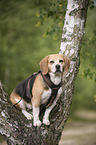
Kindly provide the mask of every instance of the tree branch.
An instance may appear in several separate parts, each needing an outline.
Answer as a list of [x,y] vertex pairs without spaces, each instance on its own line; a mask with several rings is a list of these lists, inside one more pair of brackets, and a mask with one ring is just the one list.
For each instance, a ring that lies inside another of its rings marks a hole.
[[[53,144],[51,145],[56,145],[56,141],[58,145],[58,141],[59,142],[62,130],[62,128],[60,122],[63,118],[58,115],[60,112],[62,115],[62,111],[59,110],[59,104],[54,108],[53,112],[52,112],[50,117],[51,123],[50,127],[42,124],[42,126],[40,127],[34,127],[33,124],[33,120],[30,121],[26,119],[20,111],[14,107],[13,106],[9,100],[8,96],[5,92],[3,88],[3,86],[1,82],[0,83],[0,132],[1,134],[7,142],[9,144],[16,144],[20,145],[25,143],[27,144],[31,144],[31,143],[35,145],[40,144],[44,145],[47,143],[48,145]],[[52,113],[55,112],[55,115]],[[42,118],[42,114],[41,112],[41,116]],[[43,141],[42,139],[43,137]]]

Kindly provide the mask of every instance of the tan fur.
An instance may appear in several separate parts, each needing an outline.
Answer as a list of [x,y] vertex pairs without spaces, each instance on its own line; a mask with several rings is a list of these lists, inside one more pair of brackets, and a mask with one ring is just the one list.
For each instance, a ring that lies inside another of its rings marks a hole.
[[40,68],[42,72],[43,76],[44,75],[48,73],[48,60],[49,56],[47,56],[42,60],[40,62]]
[[[10,96],[10,99],[13,105],[17,103],[17,100],[16,102],[15,98],[19,100],[22,98],[17,94],[16,94],[14,90],[13,91]],[[20,108],[18,103],[17,105],[14,106],[17,107],[19,110]]]
[[[41,99],[42,94],[45,89],[45,88],[42,76],[41,75],[40,73],[38,76],[37,74],[37,76],[34,83],[32,91],[33,96],[31,104],[32,103],[34,106],[35,107],[39,107]],[[47,72],[52,70],[50,70],[50,66],[49,62],[51,61],[49,60],[53,60],[61,58],[64,60],[65,64],[65,71],[66,69],[67,73],[70,66],[70,62],[69,58],[66,57],[62,54],[56,54],[54,55],[55,54],[47,56],[42,60],[41,60],[40,64],[40,68],[43,74],[49,73]],[[13,105],[17,103],[15,99],[15,98],[19,100],[21,99],[21,97],[13,91],[10,96],[10,99],[13,104]],[[16,107],[20,109],[19,104],[17,104]],[[48,69],[48,64],[49,64],[49,68]],[[24,101],[25,103],[27,102],[25,101]]]
[[[68,72],[70,66],[70,62],[71,62],[69,58],[64,56],[63,54],[54,54],[56,55],[52,54],[54,55],[48,55],[50,56],[46,57],[47,60],[46,61],[49,65],[49,66],[50,67],[49,61],[50,63],[50,59],[51,60],[61,59],[61,57],[64,61],[65,62],[64,69]],[[44,60],[44,59],[40,62],[42,63]],[[50,68],[49,68],[49,72],[50,70],[51,72]],[[47,69],[48,69],[48,68],[47,67]]]
[[40,74],[36,77],[35,82],[33,86],[32,93],[33,94],[32,103],[34,106],[34,107],[38,108],[36,107],[39,107],[41,99],[42,94],[45,89],[44,88],[43,78],[42,78],[41,74]]
[[64,57],[65,65],[65,70],[68,72],[70,65],[70,61],[71,63],[70,59],[64,56],[62,57]]
[[[18,94],[16,94],[14,90],[13,91],[10,96],[10,99],[13,105],[17,103],[17,102],[15,99],[19,100],[18,101],[22,99],[21,98]],[[21,109],[19,103],[16,105],[14,106],[17,107],[19,109]],[[24,100],[23,100],[26,105],[29,104]],[[31,104],[31,103],[30,102],[30,104]]]
[[[68,72],[70,66],[70,62],[69,58],[66,57],[62,54],[52,54],[54,55],[50,55],[46,56],[43,60],[41,60],[40,64],[40,68],[43,75],[47,74],[48,72],[50,75],[51,82],[52,80],[54,84],[59,82],[60,83],[62,76],[64,70]],[[33,115],[34,117],[34,114],[39,113],[39,109],[38,111],[42,98],[42,93],[44,97],[45,94],[47,90],[48,91],[50,92],[50,89],[46,84],[45,86],[45,82],[44,82],[42,77],[41,74],[38,74],[35,79],[35,81],[33,85],[32,92],[33,98],[32,96],[32,101],[30,103],[30,107],[32,104],[33,108],[33,109],[35,113],[33,113]],[[33,118],[32,117],[26,110],[26,106],[29,105],[26,101],[22,99],[21,104],[19,103],[16,105],[15,106],[20,109],[24,111],[22,113],[29,119]],[[10,96],[10,99],[13,104],[13,105],[17,103],[21,98],[17,93],[16,95],[15,89],[14,89]],[[56,65],[60,65],[60,66],[62,69],[60,75],[59,73],[55,74],[54,70],[56,66]],[[35,115],[34,119],[34,125],[40,126],[41,122],[38,120],[38,116],[37,119]],[[49,124],[48,120],[44,120],[45,124],[47,125]],[[48,96],[44,98],[45,100],[43,101],[46,101]],[[54,63],[50,63],[50,61],[54,61]],[[52,72],[54,75],[53,77],[51,74]],[[44,118],[46,118],[46,113],[45,116]],[[52,93],[48,94],[50,95]],[[50,109],[49,113],[51,111]],[[60,61],[61,59],[61,63]],[[25,106],[25,110],[24,108]],[[20,108],[21,107],[23,108]]]

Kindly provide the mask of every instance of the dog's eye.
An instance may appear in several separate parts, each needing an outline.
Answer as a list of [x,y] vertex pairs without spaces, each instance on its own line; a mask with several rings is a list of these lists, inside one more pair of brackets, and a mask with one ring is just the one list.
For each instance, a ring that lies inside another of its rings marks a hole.
[[55,62],[51,60],[50,63],[54,63]]
[[60,63],[64,61],[62,60],[59,61]]

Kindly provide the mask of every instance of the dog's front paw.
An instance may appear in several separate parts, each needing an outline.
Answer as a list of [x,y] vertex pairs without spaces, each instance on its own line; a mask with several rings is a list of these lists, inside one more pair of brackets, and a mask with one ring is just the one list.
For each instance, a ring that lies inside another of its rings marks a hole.
[[22,112],[28,120],[30,120],[34,117],[32,115],[25,110],[22,110]]
[[48,125],[50,125],[50,121],[47,119],[43,119],[43,124]]
[[41,121],[39,120],[35,121],[34,122],[34,126],[41,126]]
[[30,114],[26,114],[28,115],[26,116],[28,120],[30,120],[34,117]]

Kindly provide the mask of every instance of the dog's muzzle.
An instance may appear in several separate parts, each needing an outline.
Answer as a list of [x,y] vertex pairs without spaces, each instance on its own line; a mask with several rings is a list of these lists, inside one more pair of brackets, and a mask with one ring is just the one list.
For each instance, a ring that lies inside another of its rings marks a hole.
[[56,74],[57,72],[61,73],[60,66],[58,63],[55,67],[56,69]]

